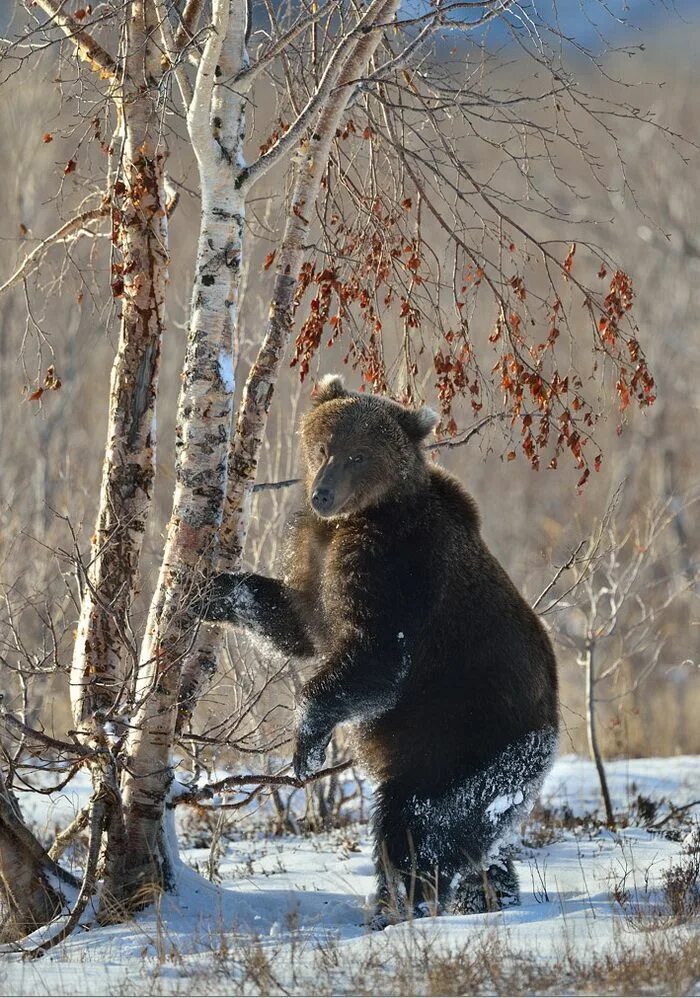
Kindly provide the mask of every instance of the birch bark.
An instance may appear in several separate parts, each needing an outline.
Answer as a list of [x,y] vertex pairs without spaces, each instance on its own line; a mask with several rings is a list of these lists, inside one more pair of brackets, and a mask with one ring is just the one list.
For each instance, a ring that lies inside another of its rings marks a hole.
[[[309,133],[305,156],[299,166],[277,259],[275,279],[264,340],[249,373],[238,412],[229,465],[229,477],[218,559],[220,571],[234,571],[239,568],[250,520],[248,511],[269,411],[280,366],[290,340],[294,311],[294,298],[313,212],[319,195],[321,182],[327,167],[333,140],[357,85],[381,40],[382,32],[370,30],[350,45],[338,82]],[[371,23],[390,22],[399,6],[399,0],[385,0],[374,4],[375,10]]]
[[154,16],[149,0],[134,0],[129,8],[126,29],[124,82],[116,87],[113,96],[120,122],[123,147],[121,175],[113,187],[112,221],[114,241],[118,254],[112,289],[121,304],[120,340],[112,371],[107,436],[98,513],[85,584],[71,670],[71,695],[75,725],[87,740],[100,738],[100,717],[110,714],[122,689],[128,613],[136,585],[139,560],[153,490],[156,431],[156,392],[164,317],[164,305],[168,263],[164,181],[166,151],[159,132],[158,109],[159,60],[154,45]]
[[199,166],[202,213],[185,361],[178,408],[176,439],[176,485],[160,575],[151,606],[136,682],[136,708],[126,746],[127,759],[123,785],[128,863],[111,867],[108,888],[115,897],[149,902],[154,888],[171,887],[171,860],[161,831],[166,797],[172,777],[170,755],[174,736],[182,660],[193,640],[196,624],[189,606],[192,585],[209,571],[223,514],[234,385],[233,330],[235,323],[242,248],[244,199],[238,180],[243,169],[244,98],[231,87],[218,84],[240,72],[245,62],[246,0],[213,0],[213,21],[199,66],[193,99],[188,114],[188,129]]
[[[332,89],[309,134],[304,156],[299,164],[281,243],[278,251],[274,285],[264,339],[247,378],[238,412],[229,461],[228,484],[217,559],[218,570],[231,572],[239,570],[250,521],[250,505],[268,416],[281,363],[289,344],[294,314],[294,298],[313,212],[319,195],[321,182],[327,166],[333,140],[357,85],[381,41],[382,31],[368,31],[349,44]],[[214,673],[221,652],[224,632],[222,628],[208,628],[184,665],[181,695],[181,720],[190,715],[203,680]],[[391,21],[399,6],[399,0],[376,0],[362,18],[366,26]]]

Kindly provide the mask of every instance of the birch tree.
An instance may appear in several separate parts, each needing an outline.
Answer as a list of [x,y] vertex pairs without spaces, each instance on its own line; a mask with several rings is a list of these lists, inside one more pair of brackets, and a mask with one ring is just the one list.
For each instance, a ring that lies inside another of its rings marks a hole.
[[[219,570],[233,572],[239,569],[250,521],[250,504],[269,412],[280,367],[287,352],[293,323],[294,303],[309,225],[308,217],[315,209],[335,136],[357,85],[380,41],[380,32],[367,32],[349,44],[336,86],[319,112],[303,148],[303,154],[294,172],[294,182],[280,245],[276,253],[276,270],[264,339],[249,372],[238,411],[229,460],[229,474],[217,561]],[[221,652],[221,633],[204,636],[184,665],[181,710],[187,712],[204,678],[215,671]],[[391,22],[399,6],[397,0],[388,0],[383,4],[372,5],[365,16],[369,20]]]

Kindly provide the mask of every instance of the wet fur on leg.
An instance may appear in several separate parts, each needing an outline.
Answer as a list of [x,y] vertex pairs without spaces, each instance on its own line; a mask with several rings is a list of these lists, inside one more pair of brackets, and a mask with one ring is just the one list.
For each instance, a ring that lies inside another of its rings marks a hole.
[[[448,911],[459,913],[494,910],[519,902],[518,880],[511,859],[503,847],[530,809],[552,760],[556,747],[556,734],[551,731],[533,733],[507,749],[486,770],[474,774],[443,791],[423,796],[405,794],[402,787],[387,785],[378,787],[374,814],[375,856],[383,897],[387,897],[388,883],[400,884],[392,890],[405,898],[405,911],[416,917]],[[385,870],[393,870],[391,879],[386,877]]]

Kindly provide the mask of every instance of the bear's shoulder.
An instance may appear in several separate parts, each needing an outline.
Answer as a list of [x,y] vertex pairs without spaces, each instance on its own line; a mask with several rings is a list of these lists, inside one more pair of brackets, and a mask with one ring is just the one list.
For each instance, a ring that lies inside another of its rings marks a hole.
[[475,532],[480,532],[480,516],[476,502],[453,474],[438,466],[432,466],[429,471],[430,490],[432,505],[439,514],[444,516]]

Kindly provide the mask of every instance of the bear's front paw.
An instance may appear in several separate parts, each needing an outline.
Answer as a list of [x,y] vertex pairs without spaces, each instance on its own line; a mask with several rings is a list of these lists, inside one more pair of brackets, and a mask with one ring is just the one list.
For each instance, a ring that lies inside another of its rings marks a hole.
[[325,752],[331,736],[313,736],[304,732],[302,728],[297,734],[295,751],[293,758],[293,769],[296,777],[302,781],[307,779],[322,768],[325,760]]
[[193,600],[193,609],[196,616],[207,621],[237,623],[241,615],[241,606],[245,601],[246,592],[244,582],[244,576],[237,573],[220,573],[209,580],[203,592]]

